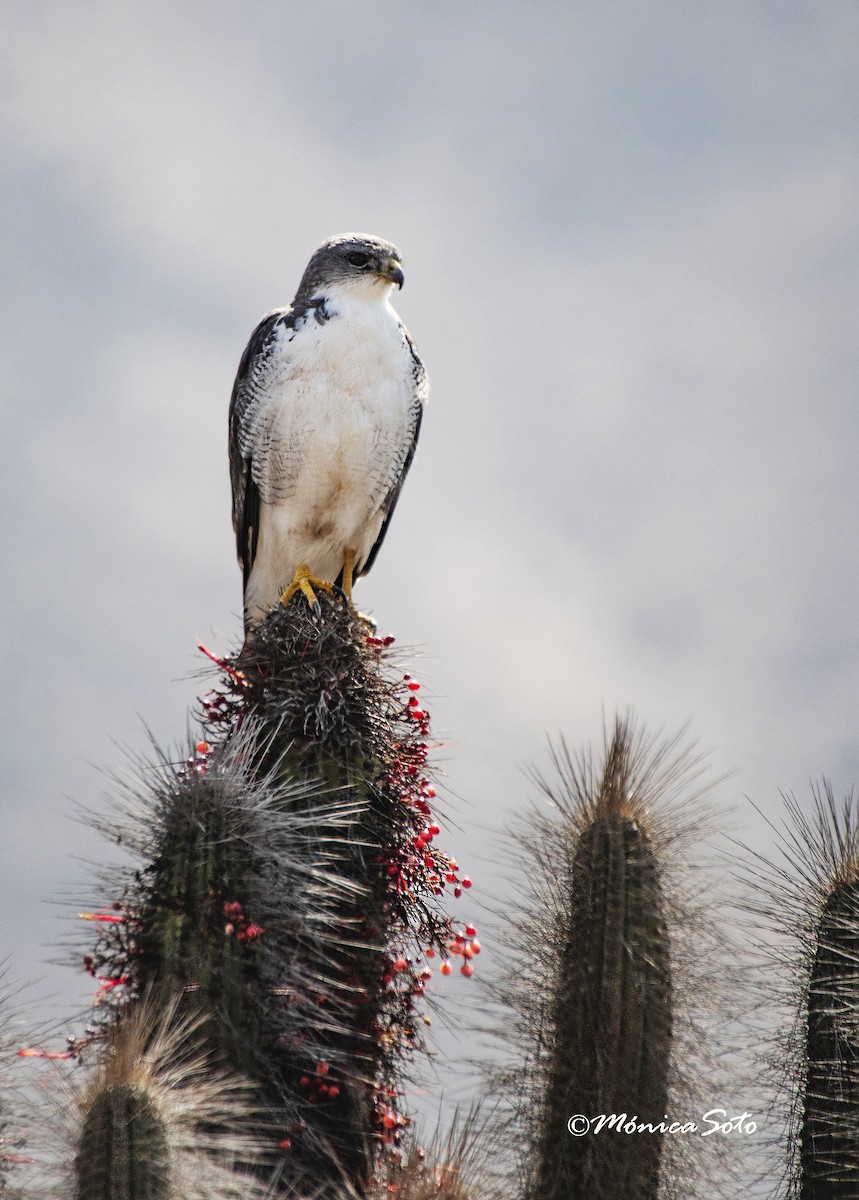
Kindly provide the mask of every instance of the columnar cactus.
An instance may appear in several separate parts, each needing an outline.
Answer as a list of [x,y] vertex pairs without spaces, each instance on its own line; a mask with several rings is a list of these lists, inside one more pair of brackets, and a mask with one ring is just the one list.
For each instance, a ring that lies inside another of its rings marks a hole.
[[223,1064],[254,1078],[270,1111],[273,1164],[284,1187],[367,1190],[379,1147],[398,1143],[402,1120],[396,1105],[400,1064],[421,1041],[415,1003],[430,972],[423,952],[441,950],[454,935],[437,902],[448,885],[457,893],[470,882],[432,844],[439,827],[432,821],[433,787],[426,773],[428,719],[417,698],[418,682],[394,676],[384,661],[385,644],[338,597],[321,596],[322,614],[312,614],[301,596],[269,617],[235,660],[223,660],[223,682],[204,701],[205,736],[178,767],[165,761],[111,832],[140,855],[140,865],[117,890],[115,908],[99,914],[102,935],[88,968],[116,995],[182,996],[182,1008],[202,1014],[207,1044]]
[[793,796],[785,797],[788,820],[780,839],[782,861],[762,863],[754,873],[755,896],[749,907],[766,918],[773,930],[767,943],[768,977],[778,982],[775,992],[783,1007],[793,1009],[793,1026],[776,1041],[772,1057],[778,1078],[786,1082],[783,1107],[789,1131],[789,1194],[804,1200],[846,1200],[859,1194],[859,805],[851,792],[839,806],[830,784],[825,781],[813,790],[811,804],[805,807]]
[[571,1117],[626,1113],[635,1120],[659,1122],[665,1113],[672,1029],[670,945],[664,912],[659,866],[646,827],[646,815],[632,789],[629,735],[619,727],[609,748],[602,781],[585,822],[568,847],[567,862],[560,864],[569,894],[566,908],[558,916],[558,955],[548,1027],[548,1075],[534,1195],[551,1200],[618,1198],[624,1200],[656,1200],[662,1139],[646,1134],[614,1136],[589,1132],[573,1137],[567,1127]]
[[849,877],[834,883],[821,907],[816,932],[817,942],[808,983],[805,1052],[807,1063],[800,1137],[801,1157],[801,1195],[804,1200],[847,1200],[859,1191],[859,861],[848,865]]
[[496,990],[506,1042],[512,1039],[519,1060],[493,1076],[507,1096],[514,1144],[524,1146],[522,1191],[527,1200],[655,1200],[667,1171],[676,1182],[682,1155],[673,1144],[669,1167],[663,1162],[666,1139],[651,1130],[629,1132],[626,1126],[659,1126],[669,1109],[669,1081],[678,1104],[679,1076],[675,1052],[701,1042],[687,1009],[682,1008],[679,1029],[675,1011],[675,959],[679,959],[685,986],[689,990],[690,933],[693,925],[702,933],[693,953],[701,957],[716,946],[697,901],[678,903],[678,878],[686,882],[676,851],[694,842],[706,826],[706,811],[697,802],[703,790],[689,787],[700,772],[700,759],[668,742],[645,737],[628,718],[617,720],[598,765],[588,755],[574,760],[563,746],[555,755],[557,778],[535,777],[550,807],[527,814],[511,841],[525,876],[525,908],[507,923],[514,954],[506,961]]
[[262,1147],[252,1127],[260,1117],[247,1085],[218,1069],[198,1045],[202,1021],[179,1017],[177,1000],[164,1006],[152,996],[138,1002],[98,1040],[101,1053],[81,1084],[73,1079],[62,1119],[68,1123],[70,1112],[78,1112],[78,1127],[68,1130],[75,1148],[71,1193],[75,1200],[259,1200],[263,1192],[250,1173],[259,1167]]
[[92,1100],[83,1125],[76,1161],[76,1200],[169,1200],[172,1193],[166,1131],[146,1090],[140,1086],[119,1083],[102,1086]]
[[574,1114],[627,1114],[635,1120],[660,1122],[665,1114],[672,1029],[670,947],[663,909],[658,865],[647,833],[623,801],[614,809],[609,797],[580,835],[569,869],[570,902],[559,940],[558,966],[551,1012],[552,1047],[545,1107],[547,1119],[540,1153],[535,1195],[555,1200],[577,1197],[622,1197],[626,1200],[652,1200],[657,1196],[662,1139],[648,1134],[570,1136],[568,1121]]

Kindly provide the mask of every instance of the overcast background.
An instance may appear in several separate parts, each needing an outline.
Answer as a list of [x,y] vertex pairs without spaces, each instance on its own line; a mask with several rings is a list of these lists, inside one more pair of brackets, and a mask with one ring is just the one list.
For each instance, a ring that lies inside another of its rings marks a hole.
[[600,736],[604,714],[632,705],[651,728],[683,726],[712,752],[713,773],[735,772],[716,794],[735,831],[765,851],[772,837],[745,797],[779,821],[779,788],[808,795],[808,779],[828,773],[840,793],[857,777],[857,366],[859,211],[859,5],[853,0],[563,4],[156,2],[2,0],[2,337],[4,545],[2,947],[11,969],[54,1014],[69,1013],[90,991],[85,975],[50,965],[75,916],[57,900],[87,893],[89,874],[73,856],[101,856],[96,836],[70,821],[74,801],[98,806],[108,771],[145,746],[144,721],[167,747],[180,741],[198,684],[196,638],[228,651],[239,637],[240,583],[229,516],[225,413],[238,358],[258,317],[290,299],[309,254],[325,236],[351,229],[378,233],[402,247],[407,283],[396,302],[427,364],[433,388],[417,456],[378,564],[356,593],[386,633],[423,650],[419,666],[448,778],[445,803],[458,828],[446,836],[483,895],[505,890],[495,835],[530,792],[520,765],[545,761],[545,734],[562,731],[576,748]]

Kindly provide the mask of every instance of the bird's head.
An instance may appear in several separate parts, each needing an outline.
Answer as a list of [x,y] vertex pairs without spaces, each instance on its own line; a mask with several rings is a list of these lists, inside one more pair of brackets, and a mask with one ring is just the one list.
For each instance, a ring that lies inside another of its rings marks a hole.
[[333,289],[350,292],[368,299],[385,299],[394,285],[402,289],[404,280],[399,251],[394,245],[382,239],[366,234],[351,233],[328,238],[313,254],[301,280],[295,300],[305,300]]

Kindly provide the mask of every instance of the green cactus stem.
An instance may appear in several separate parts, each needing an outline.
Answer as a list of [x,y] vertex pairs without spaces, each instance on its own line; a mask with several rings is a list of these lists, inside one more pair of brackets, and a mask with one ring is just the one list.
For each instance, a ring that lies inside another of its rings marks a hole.
[[264,1144],[256,1133],[263,1115],[247,1082],[220,1069],[199,1040],[205,1028],[205,1019],[182,1017],[180,996],[168,1001],[154,992],[123,1008],[121,1018],[87,1045],[81,1065],[67,1081],[71,1092],[61,1110],[61,1121],[71,1125],[67,1132],[74,1147],[72,1195],[78,1200],[261,1200],[265,1189],[257,1182],[264,1165]]
[[149,889],[146,903],[137,908],[133,932],[134,972],[138,989],[153,989],[167,997],[184,993],[188,1007],[209,1016],[208,1040],[212,1049],[221,1051],[223,1060],[236,1070],[247,1068],[246,1042],[252,1017],[248,992],[255,969],[255,940],[240,939],[226,907],[237,904],[244,918],[249,874],[258,867],[242,834],[241,796],[230,791],[231,782],[216,771],[201,777],[197,765],[189,764],[176,786],[173,803],[164,810],[158,850],[147,870]]
[[76,1200],[170,1200],[171,1192],[169,1151],[163,1123],[155,1110],[151,1099],[143,1087],[112,1083],[102,1089],[94,1097],[84,1123],[76,1163]]
[[801,1197],[805,1200],[845,1200],[856,1196],[859,1185],[859,879],[855,878],[835,884],[821,908],[807,998],[806,1060],[807,1066],[800,1133]]
[[714,1012],[713,970],[722,971],[723,944],[711,918],[712,894],[699,869],[691,879],[690,855],[713,826],[704,758],[680,740],[650,734],[627,713],[607,728],[601,755],[587,750],[574,757],[563,741],[552,752],[552,775],[531,774],[542,796],[517,819],[507,843],[521,898],[516,911],[506,918],[499,965],[487,991],[497,1007],[489,1010],[500,1053],[486,1076],[504,1125],[504,1154],[519,1177],[516,1193],[528,1200],[651,1200],[658,1195],[695,1194],[702,1159],[660,1133],[667,1114],[694,1111],[702,1101],[700,1081],[706,1072],[711,1088],[723,1084],[700,1025],[700,1014]]
[[783,793],[786,816],[783,828],[776,828],[778,856],[773,860],[757,856],[747,869],[749,888],[746,909],[765,922],[769,934],[760,947],[770,969],[759,985],[763,1000],[794,1016],[770,1035],[759,1063],[775,1084],[777,1109],[788,1134],[776,1148],[786,1152],[787,1195],[805,1200],[847,1200],[859,1195],[859,804],[854,790],[837,802],[832,785],[825,779],[812,786],[811,802]]
[[610,747],[603,783],[591,819],[578,838],[568,869],[569,904],[561,929],[552,1007],[550,1065],[535,1194],[550,1200],[609,1200],[656,1200],[662,1138],[646,1132],[630,1134],[610,1128],[572,1137],[567,1123],[576,1113],[591,1118],[604,1114],[626,1114],[634,1122],[660,1122],[665,1114],[672,1033],[672,991],[669,943],[658,863],[641,816],[627,800],[629,745],[619,734]]

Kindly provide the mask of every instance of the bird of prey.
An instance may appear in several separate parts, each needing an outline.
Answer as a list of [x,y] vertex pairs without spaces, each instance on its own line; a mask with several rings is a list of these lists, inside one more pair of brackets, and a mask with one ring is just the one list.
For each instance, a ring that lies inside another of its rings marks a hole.
[[291,305],[266,314],[254,331],[240,361],[229,410],[229,455],[238,557],[243,570],[245,629],[251,630],[273,609],[300,589],[310,605],[317,604],[313,588],[339,585],[350,600],[353,580],[367,572],[375,560],[415,451],[429,381],[410,335],[389,302],[393,288],[404,283],[399,251],[389,242],[365,234],[345,234],[327,239],[312,255]]

